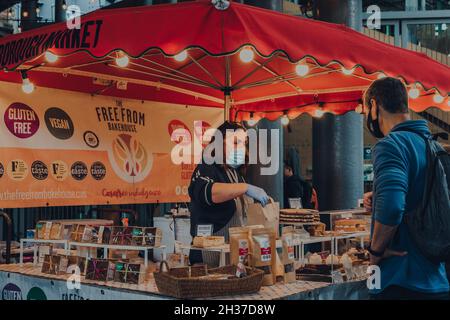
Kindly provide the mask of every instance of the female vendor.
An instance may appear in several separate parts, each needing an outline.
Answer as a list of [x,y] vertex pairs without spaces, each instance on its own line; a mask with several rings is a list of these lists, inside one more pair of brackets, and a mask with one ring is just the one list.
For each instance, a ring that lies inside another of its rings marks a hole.
[[[223,143],[223,161],[217,161],[218,157],[214,156],[217,151],[209,152],[212,146],[217,146],[212,137],[211,142],[205,149],[203,155],[203,162],[197,166],[193,173],[189,188],[191,220],[191,235],[195,238],[198,229],[208,225],[213,227],[212,235],[225,237],[227,243],[229,237],[228,228],[245,225],[245,196],[249,197],[265,206],[269,201],[269,197],[263,189],[245,182],[243,175],[246,165],[248,139],[246,129],[241,124],[226,121],[217,129],[216,134],[222,137]],[[191,265],[202,261],[212,267],[217,267],[219,263],[219,252],[210,252],[191,250],[190,259]]]

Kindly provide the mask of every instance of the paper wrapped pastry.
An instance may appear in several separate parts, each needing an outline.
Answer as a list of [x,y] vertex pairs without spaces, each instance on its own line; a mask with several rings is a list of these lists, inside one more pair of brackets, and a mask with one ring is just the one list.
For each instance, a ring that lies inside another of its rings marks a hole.
[[327,256],[326,260],[326,264],[329,265],[336,265],[340,263],[340,257],[333,254],[331,254]]
[[112,227],[112,231],[111,235],[110,244],[117,245],[136,245],[133,241],[132,231],[133,229],[132,227],[128,227],[114,226],[116,227]]
[[139,284],[143,283],[145,278],[145,274],[143,265],[139,264],[126,263],[122,262],[117,262],[115,265],[114,281],[124,283],[135,284]]
[[68,262],[67,258],[63,257],[64,256],[52,255],[45,255],[45,257],[42,266],[41,272],[43,273],[57,275],[61,274],[66,273]]
[[196,247],[204,248],[211,247],[216,247],[221,246],[225,244],[225,238],[222,236],[214,236],[198,237],[198,236],[194,238],[193,242],[193,246]]
[[66,255],[65,257],[68,261],[68,264],[67,273],[71,273],[69,267],[75,265],[79,268],[80,272],[81,275],[85,275],[87,264],[87,259],[84,257],[74,256],[70,255]]
[[90,259],[87,264],[86,274],[85,278],[89,280],[104,281],[113,279],[114,274],[115,264],[107,260],[101,259]]
[[162,232],[159,228],[153,227],[133,227],[132,232],[132,240],[136,245],[143,246],[150,246],[159,247],[161,243],[162,236]]
[[316,253],[312,254],[309,258],[309,264],[322,264],[323,262],[322,263],[322,258],[319,254]]

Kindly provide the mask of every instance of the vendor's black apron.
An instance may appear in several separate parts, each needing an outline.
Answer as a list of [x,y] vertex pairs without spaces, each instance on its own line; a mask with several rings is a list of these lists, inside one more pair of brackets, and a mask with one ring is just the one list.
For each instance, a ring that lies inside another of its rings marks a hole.
[[[228,223],[224,227],[217,231],[212,234],[215,236],[224,236],[226,243],[229,243],[229,228],[234,227],[240,227],[246,225],[246,217],[248,198],[246,195],[243,195],[235,199],[236,205],[236,209],[232,217]],[[202,251],[203,262],[211,268],[219,266],[220,258],[220,252]],[[228,177],[231,183],[239,183],[238,174],[235,169],[230,168],[225,170]],[[226,256],[226,263],[229,264],[229,253]]]

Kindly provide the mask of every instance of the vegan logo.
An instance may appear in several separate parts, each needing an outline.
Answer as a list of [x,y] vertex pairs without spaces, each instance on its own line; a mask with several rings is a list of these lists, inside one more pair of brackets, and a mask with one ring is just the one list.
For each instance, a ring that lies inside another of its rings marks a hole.
[[2,163],[0,161],[0,179],[4,174],[4,167]]
[[12,160],[9,164],[7,170],[7,172],[9,176],[12,180],[20,181],[24,179],[25,179],[28,174],[28,167],[25,161],[24,161],[20,159],[15,159],[17,160]]
[[91,175],[95,180],[103,180],[106,174],[106,169],[103,163],[97,161],[93,163],[90,169]]
[[7,283],[9,284],[6,284],[2,291],[2,300],[22,300],[22,293],[20,288],[16,285],[12,283]]
[[47,300],[47,297],[42,289],[38,287],[35,287],[31,288],[27,295],[27,300]]
[[11,104],[6,110],[4,116],[4,121],[9,131],[15,136],[22,139],[28,138],[34,135],[38,131],[40,122],[38,117],[34,110],[27,105],[22,103],[17,102]]
[[99,144],[99,140],[97,136],[94,132],[90,131],[86,131],[83,135],[84,140],[87,145],[92,148],[97,148]]
[[88,171],[87,167],[83,162],[79,161],[78,161],[74,163],[71,168],[71,174],[74,179],[80,181],[86,178]]
[[59,108],[53,107],[55,108],[49,108],[45,113],[44,117],[46,125],[49,131],[52,135],[58,139],[65,140],[71,138],[74,132],[74,126],[72,121],[68,114],[63,110]]
[[110,161],[114,170],[118,176],[129,183],[138,182],[144,180],[150,171],[153,163],[153,157],[151,153],[149,154],[141,142],[131,135],[125,134],[120,134],[112,143],[112,147],[109,151],[109,155]]
[[31,168],[31,172],[34,178],[38,180],[45,180],[48,176],[48,169],[46,165],[42,162],[37,160],[33,162]]
[[62,181],[65,180],[68,174],[68,167],[66,163],[62,161],[58,160],[55,161],[51,163],[51,173],[54,179],[58,181]]

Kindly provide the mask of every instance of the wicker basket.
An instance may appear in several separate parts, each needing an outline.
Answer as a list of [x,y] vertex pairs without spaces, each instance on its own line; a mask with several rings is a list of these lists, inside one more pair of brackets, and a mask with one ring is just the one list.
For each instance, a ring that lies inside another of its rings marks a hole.
[[[170,269],[166,261],[162,261],[159,273],[154,273],[154,278],[159,292],[166,295],[182,299],[203,298],[243,294],[255,293],[260,290],[262,283],[264,272],[258,269],[246,267],[247,272],[247,276],[243,278],[221,279],[208,279],[196,277],[178,277],[170,273]],[[229,265],[208,270],[208,274],[224,274],[235,275],[236,271],[236,266]],[[164,264],[169,272],[162,272]]]

